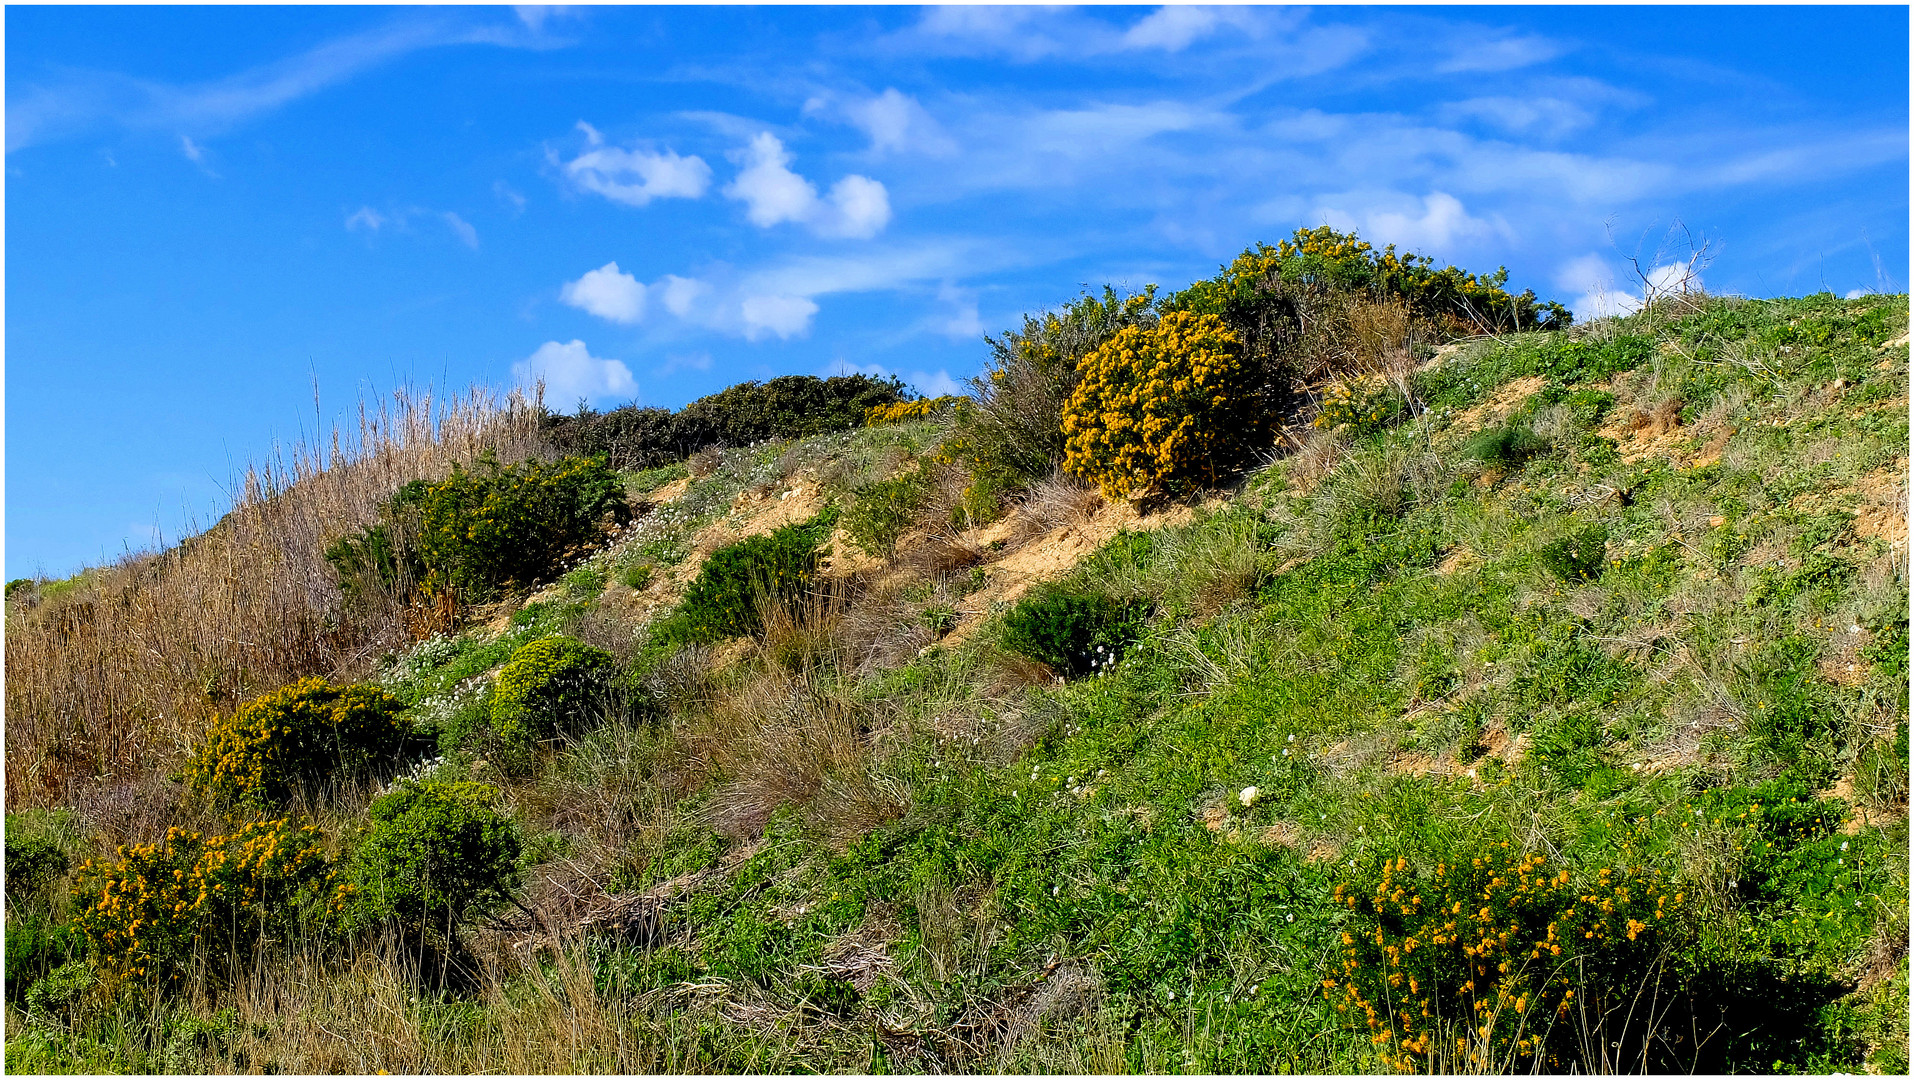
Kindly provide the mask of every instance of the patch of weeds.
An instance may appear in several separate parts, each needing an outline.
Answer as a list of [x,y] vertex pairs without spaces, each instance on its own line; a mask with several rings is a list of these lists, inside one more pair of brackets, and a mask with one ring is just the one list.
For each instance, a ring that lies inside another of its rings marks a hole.
[[1538,552],[1538,558],[1542,566],[1552,574],[1563,580],[1584,582],[1599,579],[1607,565],[1606,550],[1608,531],[1606,526],[1594,523],[1544,545]]
[[1531,458],[1549,450],[1549,443],[1526,425],[1508,424],[1485,428],[1469,439],[1462,451],[1464,458],[1507,469],[1519,468]]

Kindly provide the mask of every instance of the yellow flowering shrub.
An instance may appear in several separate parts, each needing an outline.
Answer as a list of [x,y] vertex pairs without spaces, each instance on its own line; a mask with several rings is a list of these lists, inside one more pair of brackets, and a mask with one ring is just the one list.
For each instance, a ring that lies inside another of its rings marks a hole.
[[1393,387],[1377,377],[1355,377],[1335,380],[1322,389],[1318,403],[1318,411],[1311,426],[1326,430],[1343,429],[1357,435],[1378,430],[1407,417],[1410,413],[1409,402]]
[[361,768],[398,752],[411,731],[398,698],[369,685],[335,686],[320,678],[308,678],[244,704],[209,731],[183,777],[187,787],[221,806],[275,806],[339,771]]
[[956,395],[944,395],[938,397],[876,405],[866,411],[865,426],[870,427],[913,421],[926,420],[943,414],[957,407],[966,398]]
[[[1610,1007],[1638,989],[1660,943],[1659,934],[1685,896],[1665,893],[1660,874],[1647,868],[1601,869],[1590,880],[1577,882],[1567,869],[1553,869],[1541,855],[1517,855],[1503,842],[1465,864],[1440,863],[1428,874],[1417,874],[1406,858],[1387,859],[1354,882],[1336,886],[1334,899],[1353,916],[1341,936],[1341,960],[1320,983],[1327,998],[1351,1023],[1365,1027],[1388,1065],[1402,1071],[1561,1071],[1579,1059],[1576,1038],[1584,1034],[1583,1017],[1600,1027]],[[1616,1030],[1602,1036],[1613,1040],[1627,1033]]]
[[334,872],[315,826],[282,819],[249,823],[230,835],[207,836],[173,827],[162,841],[119,848],[117,862],[82,864],[75,883],[79,909],[72,923],[103,975],[112,981],[136,980],[176,986],[195,956],[216,961],[234,947],[248,947],[263,940],[285,939],[302,915],[315,914],[327,895]]
[[1256,399],[1237,361],[1238,337],[1215,315],[1172,311],[1154,327],[1128,326],[1082,360],[1077,388],[1064,406],[1065,470],[1098,483],[1107,498],[1121,498],[1157,490],[1182,491],[1209,484],[1237,466],[1268,429],[1268,417],[1252,404]]

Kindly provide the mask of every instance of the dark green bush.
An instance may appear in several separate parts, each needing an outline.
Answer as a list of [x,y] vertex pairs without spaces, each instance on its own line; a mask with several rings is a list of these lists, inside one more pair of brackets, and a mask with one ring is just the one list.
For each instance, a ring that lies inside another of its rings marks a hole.
[[1591,581],[1600,577],[1606,565],[1606,545],[1608,534],[1606,526],[1597,524],[1582,528],[1572,534],[1550,542],[1540,549],[1539,556],[1543,566],[1556,576],[1569,581]]
[[849,538],[863,550],[873,555],[888,556],[894,549],[897,541],[915,520],[929,495],[929,486],[922,472],[911,473],[865,485],[854,492],[849,508],[843,513],[842,524]]
[[526,748],[533,742],[583,727],[615,705],[618,694],[616,662],[610,654],[567,637],[550,637],[523,645],[500,671],[494,683],[490,708],[494,731],[507,746]]
[[1480,431],[1465,444],[1462,452],[1466,458],[1505,468],[1515,468],[1549,448],[1549,443],[1525,425],[1511,424],[1493,426]]
[[583,553],[604,542],[608,526],[624,525],[631,517],[621,481],[602,458],[569,457],[555,462],[529,460],[504,466],[488,451],[472,471],[457,468],[440,482],[413,481],[388,500],[381,521],[333,542],[325,552],[348,596],[379,590],[403,596],[417,585],[431,592],[454,590],[470,598],[488,597],[503,588],[521,587],[550,579],[566,559]]
[[809,589],[819,560],[818,546],[828,534],[835,520],[828,512],[803,523],[789,525],[765,535],[756,536],[718,550],[707,559],[671,620],[661,631],[666,640],[705,644],[729,637],[757,633],[762,627],[762,608],[765,603],[790,602]]
[[4,891],[8,903],[17,903],[31,897],[66,873],[70,866],[70,859],[57,843],[48,838],[15,838],[9,835],[4,842]]
[[212,727],[183,776],[187,787],[223,807],[267,807],[281,805],[301,792],[310,792],[338,771],[360,769],[396,755],[412,732],[399,699],[371,685],[338,686],[311,677],[249,702]]
[[666,409],[625,406],[601,414],[583,408],[574,416],[547,414],[541,417],[541,434],[559,450],[573,454],[604,455],[616,468],[649,469],[682,460],[707,447],[746,445],[768,439],[799,438],[862,426],[869,408],[903,401],[907,394],[901,381],[857,375],[821,379],[814,376],[783,376],[763,383],[745,382],[692,402],[676,413]]
[[1007,649],[1047,665],[1060,674],[1078,676],[1094,673],[1114,665],[1139,631],[1143,612],[1135,605],[1121,603],[1104,595],[1072,592],[1058,586],[1042,586],[1013,607],[1005,621],[1002,642]]
[[518,865],[523,844],[516,824],[493,809],[499,792],[489,784],[428,778],[421,781],[403,781],[397,789],[375,800],[367,812],[371,822],[352,859],[352,909],[358,919],[388,919],[413,930],[453,930],[471,918],[488,913],[511,901],[523,875]]

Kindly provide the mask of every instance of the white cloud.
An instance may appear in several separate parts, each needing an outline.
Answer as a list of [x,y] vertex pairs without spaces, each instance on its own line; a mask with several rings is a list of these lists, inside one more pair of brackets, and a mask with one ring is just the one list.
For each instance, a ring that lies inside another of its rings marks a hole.
[[667,274],[655,288],[659,289],[664,306],[672,314],[680,318],[689,318],[693,310],[701,300],[711,294],[712,289],[710,285],[700,280]]
[[1871,290],[1858,288],[1850,290],[1845,294],[1845,298],[1851,300],[1860,298],[1872,295]]
[[1559,269],[1555,277],[1556,284],[1566,290],[1582,289],[1582,294],[1569,306],[1579,320],[1629,314],[1640,309],[1646,296],[1699,290],[1704,287],[1701,275],[1684,262],[1656,266],[1647,273],[1645,282],[1639,278],[1623,287],[1617,285],[1617,276],[1609,263],[1600,256],[1592,253],[1570,260]]
[[756,342],[772,334],[783,340],[808,332],[812,318],[819,309],[816,303],[806,297],[789,295],[758,295],[744,298],[740,308],[745,339]]
[[348,231],[355,231],[362,228],[376,233],[387,221],[385,217],[369,206],[363,206],[346,218],[345,226]]
[[404,16],[373,30],[333,39],[303,53],[215,80],[191,84],[170,84],[114,73],[67,70],[49,82],[8,89],[6,132],[7,150],[81,133],[101,124],[116,124],[135,129],[186,130],[204,135],[222,132],[409,53],[423,49],[461,44],[528,45],[524,31],[482,18],[433,14]]
[[1536,133],[1553,136],[1567,135],[1588,126],[1594,119],[1594,113],[1579,104],[1553,97],[1525,97],[1491,96],[1474,98],[1445,105],[1438,112],[1447,123],[1474,119],[1511,134]]
[[202,163],[204,152],[189,136],[181,135],[180,140],[182,151],[189,160],[196,164]]
[[637,385],[629,369],[622,361],[592,357],[583,341],[575,339],[568,343],[547,342],[528,358],[513,365],[512,372],[517,384],[528,391],[542,381],[544,400],[556,408],[568,407],[580,399],[594,402],[609,397],[631,398],[636,395]]
[[479,245],[479,239],[475,228],[455,213],[450,211],[445,211],[440,215],[442,219],[458,239],[469,248],[476,250]]
[[1190,5],[1168,5],[1158,9],[1131,27],[1122,37],[1123,45],[1130,48],[1158,48],[1171,53],[1179,52],[1197,40],[1226,25],[1241,29],[1253,26],[1251,10],[1242,8],[1219,8]]
[[952,306],[948,316],[937,328],[940,333],[955,340],[974,340],[985,334],[985,328],[974,296],[947,282],[939,287],[938,300]]
[[773,134],[761,131],[738,155],[744,166],[734,181],[723,190],[727,197],[746,203],[746,219],[765,229],[784,222],[801,223],[820,236],[864,239],[875,235],[887,225],[891,216],[887,192],[882,183],[853,173],[834,184],[827,198],[820,198],[813,184],[788,168],[792,157]]
[[[845,103],[841,109],[854,125],[865,132],[871,141],[871,149],[876,152],[919,153],[934,157],[947,157],[957,152],[957,146],[917,100],[890,87],[882,93],[867,99]],[[821,107],[822,99],[814,103]]]
[[515,13],[524,24],[535,33],[542,30],[546,22],[555,18],[569,17],[577,13],[577,7],[569,5],[515,5]]
[[1436,65],[1434,70],[1442,73],[1499,72],[1528,66],[1555,58],[1565,50],[1561,46],[1539,35],[1507,36],[1486,40],[1466,33],[1457,39],[1461,43],[1448,58]]
[[560,298],[564,303],[613,322],[631,324],[641,321],[645,310],[646,287],[631,275],[620,271],[615,261],[583,274],[580,279],[561,286]]
[[899,378],[915,391],[927,397],[964,394],[964,387],[943,368],[933,372],[918,370],[899,372],[877,363],[860,364],[838,361],[818,373],[824,377],[860,374],[881,379]]
[[570,161],[558,162],[565,176],[578,187],[626,205],[641,207],[658,198],[699,198],[705,193],[711,178],[710,167],[698,156],[682,157],[672,150],[656,153],[640,149],[627,150],[603,145],[603,137],[590,125],[580,120],[577,126],[587,137],[588,149]]
[[1363,238],[1379,245],[1394,244],[1406,251],[1428,252],[1449,250],[1459,243],[1491,239],[1498,235],[1513,236],[1505,222],[1484,220],[1469,215],[1460,200],[1444,192],[1433,192],[1419,201],[1405,200],[1409,209],[1371,208],[1358,215],[1335,209],[1325,209],[1321,215],[1327,223],[1344,230],[1355,229]]

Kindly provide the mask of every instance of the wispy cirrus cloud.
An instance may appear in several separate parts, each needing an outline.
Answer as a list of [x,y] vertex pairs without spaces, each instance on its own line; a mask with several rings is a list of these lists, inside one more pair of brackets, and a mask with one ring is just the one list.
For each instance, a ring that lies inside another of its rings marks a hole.
[[435,16],[406,16],[374,29],[334,39],[302,53],[213,80],[191,83],[171,83],[119,73],[68,68],[19,77],[21,89],[8,95],[6,120],[8,152],[106,127],[191,135],[202,139],[219,134],[413,52],[436,47],[478,44],[523,48],[537,43],[523,27],[505,22]]

